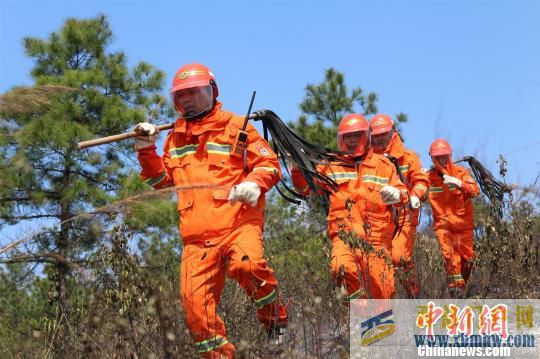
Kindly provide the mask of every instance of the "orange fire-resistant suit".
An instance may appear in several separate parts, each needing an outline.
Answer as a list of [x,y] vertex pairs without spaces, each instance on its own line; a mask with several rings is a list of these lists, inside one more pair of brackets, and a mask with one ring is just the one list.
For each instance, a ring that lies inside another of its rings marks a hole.
[[[332,242],[332,248],[330,268],[333,276],[339,285],[344,285],[347,292],[345,303],[353,299],[370,297],[377,299],[385,299],[392,298],[394,294],[394,277],[391,262],[391,243],[395,227],[393,221],[393,206],[383,204],[379,191],[385,185],[393,186],[402,191],[400,207],[407,200],[406,189],[398,179],[396,169],[389,160],[368,150],[362,161],[355,166],[344,166],[339,164],[319,165],[318,171],[335,180],[339,186],[338,191],[329,193],[328,235]],[[340,237],[340,235],[352,231],[373,248],[363,248],[352,250]],[[307,184],[301,173],[293,168],[292,177],[295,187],[307,195]],[[347,210],[346,203],[348,199],[353,201],[351,211]]]
[[438,238],[441,250],[444,258],[448,284],[450,288],[462,288],[466,285],[472,269],[472,264],[475,257],[473,245],[474,214],[472,198],[479,195],[479,187],[465,168],[454,164],[447,167],[447,174],[457,178],[462,181],[462,188],[450,188],[443,183],[442,173],[436,168],[429,171],[429,200],[432,208],[434,224],[434,229]]
[[[178,208],[181,233],[184,245],[181,268],[181,296],[188,328],[202,357],[232,357],[235,349],[227,340],[225,325],[216,312],[224,284],[226,273],[240,284],[258,308],[258,319],[268,328],[276,323],[282,325],[286,324],[287,318],[286,307],[280,303],[276,278],[263,257],[262,233],[264,220],[265,193],[279,181],[281,174],[276,155],[250,123],[247,128],[249,139],[245,158],[231,157],[231,149],[244,119],[222,110],[219,101],[212,112],[198,122],[188,122],[179,118],[165,140],[163,157],[157,156],[155,145],[138,151],[138,157],[142,167],[141,175],[143,180],[157,189],[172,185],[177,186]],[[230,188],[244,181],[256,182],[262,193],[255,208],[241,202],[233,205],[227,200]]]
[[[419,220],[419,209],[413,209],[411,214],[407,205],[405,212],[400,215],[399,221],[402,226],[400,230],[392,242],[392,262],[395,267],[403,271],[400,281],[402,286],[405,290],[409,297],[415,297],[419,294],[420,287],[413,260],[413,254],[416,235],[416,230]],[[429,184],[428,175],[423,169],[418,155],[413,151],[405,148],[403,142],[395,131],[384,152],[385,153],[396,158],[398,162],[400,171],[405,180],[404,183],[406,186],[410,196],[416,196],[422,201],[426,199],[427,191]]]

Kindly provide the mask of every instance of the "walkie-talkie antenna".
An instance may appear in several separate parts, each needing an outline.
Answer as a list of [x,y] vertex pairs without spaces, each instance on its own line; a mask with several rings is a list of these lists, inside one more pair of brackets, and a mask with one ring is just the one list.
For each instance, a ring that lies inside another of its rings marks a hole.
[[253,91],[251,99],[247,113],[243,124],[242,130],[245,130],[247,126],[248,121],[249,121],[252,108],[256,94],[256,91]]

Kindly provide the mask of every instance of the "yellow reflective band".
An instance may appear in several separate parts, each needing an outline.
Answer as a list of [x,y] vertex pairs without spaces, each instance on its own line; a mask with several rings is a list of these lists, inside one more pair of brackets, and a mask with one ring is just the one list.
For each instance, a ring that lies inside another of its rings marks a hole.
[[338,181],[339,180],[356,180],[357,178],[357,173],[355,172],[331,172],[333,173],[329,173],[329,177],[330,177],[334,180]]
[[269,294],[255,301],[256,306],[260,309],[261,308],[277,299],[277,292],[275,288]]
[[399,166],[399,170],[402,172],[407,172],[409,169],[409,165],[405,165],[403,166]]
[[230,155],[231,150],[232,146],[229,144],[222,144],[210,142],[209,141],[206,145],[206,149],[208,153],[219,154],[226,155]]
[[439,193],[443,192],[443,188],[441,187],[429,187],[429,192],[434,193]]
[[252,170],[255,171],[266,171],[274,173],[274,174],[277,173],[277,172],[276,168],[272,167],[256,167]]
[[197,150],[199,145],[188,145],[178,148],[173,148],[169,149],[169,153],[171,158],[178,158],[183,157],[189,154],[195,154]]
[[343,300],[348,302],[352,300],[362,298],[363,294],[364,296],[364,292],[363,288],[360,288],[360,289],[353,293],[345,299]]
[[211,351],[219,348],[227,344],[229,342],[224,337],[217,335],[215,337],[210,339],[195,343],[195,345],[199,348],[198,351],[199,353],[203,353]]
[[375,183],[381,185],[385,185],[389,183],[389,178],[380,177],[372,175],[363,175],[362,178],[363,182],[368,183]]
[[152,178],[147,178],[149,179],[144,180],[145,183],[153,187],[157,185],[163,181],[166,177],[167,176],[165,172],[163,172],[160,176]]

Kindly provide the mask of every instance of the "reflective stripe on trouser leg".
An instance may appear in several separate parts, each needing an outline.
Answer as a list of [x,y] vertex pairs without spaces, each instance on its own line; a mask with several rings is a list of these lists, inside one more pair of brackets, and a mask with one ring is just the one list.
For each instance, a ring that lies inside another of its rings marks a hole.
[[463,287],[465,284],[465,282],[461,274],[451,274],[453,275],[448,275],[447,278],[448,286],[451,288],[459,287]]
[[194,343],[197,347],[199,353],[205,353],[214,350],[218,349],[228,343],[227,339],[221,336],[218,335],[214,337],[213,338]]
[[255,300],[255,304],[258,309],[260,309],[264,307],[264,306],[273,302],[277,299],[278,296],[277,291],[278,290],[274,289],[269,294],[259,299]]

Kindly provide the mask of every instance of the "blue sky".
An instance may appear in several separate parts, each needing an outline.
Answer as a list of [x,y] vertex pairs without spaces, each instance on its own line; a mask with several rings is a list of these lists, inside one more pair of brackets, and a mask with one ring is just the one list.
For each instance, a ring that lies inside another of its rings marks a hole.
[[203,62],[216,74],[224,107],[239,113],[246,112],[251,91],[258,90],[254,108],[270,108],[287,121],[296,119],[300,114],[298,106],[303,97],[306,84],[321,82],[325,68],[333,67],[346,74],[347,85],[379,93],[379,111],[392,114],[402,111],[408,114],[410,121],[404,128],[407,145],[419,153],[425,166],[429,165],[428,146],[437,137],[445,137],[454,145],[456,156],[474,154],[493,171],[497,169],[496,161],[500,153],[508,155],[510,181],[522,185],[531,183],[540,171],[540,2],[535,1],[284,1],[50,1],[0,0],[0,93],[14,86],[32,83],[29,74],[33,62],[23,54],[22,40],[24,36],[45,37],[60,27],[66,17],[92,17],[100,13],[107,14],[115,39],[110,50],[122,50],[127,54],[130,66],[143,59],[167,73],[167,88],[176,69],[184,63]]

